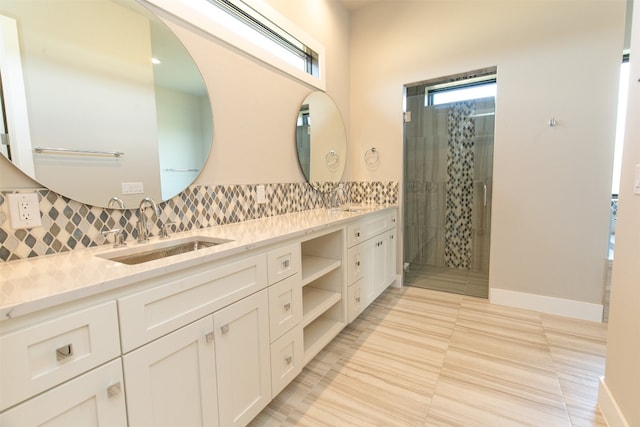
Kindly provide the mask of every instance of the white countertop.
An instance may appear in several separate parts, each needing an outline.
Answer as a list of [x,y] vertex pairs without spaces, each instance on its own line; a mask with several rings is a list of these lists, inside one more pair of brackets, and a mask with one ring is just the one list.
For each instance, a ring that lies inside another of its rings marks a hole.
[[[199,236],[228,239],[233,241],[219,245],[136,265],[125,265],[95,255],[123,250],[109,245],[10,262],[0,263],[0,319],[13,318],[58,305],[121,288],[136,282],[227,257],[338,225],[375,211],[380,211],[396,206],[366,206],[360,212],[332,211],[319,209],[189,231],[172,235],[169,241],[191,236]],[[155,236],[147,243],[127,242],[129,249],[156,243],[160,240]]]

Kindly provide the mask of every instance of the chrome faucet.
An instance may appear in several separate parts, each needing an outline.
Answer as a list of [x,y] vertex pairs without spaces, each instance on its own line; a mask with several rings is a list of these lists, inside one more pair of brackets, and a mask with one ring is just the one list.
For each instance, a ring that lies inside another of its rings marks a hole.
[[345,191],[342,182],[332,191],[331,195],[330,208],[336,209],[340,209],[344,207],[347,202],[346,192]]
[[109,200],[107,208],[113,208],[116,204],[120,207],[118,208],[125,209],[126,207],[124,201],[116,196],[114,196]]
[[147,227],[145,211],[146,207],[150,206],[158,218],[160,214],[156,202],[152,199],[146,196],[140,203],[138,213],[139,218],[137,224],[138,238],[138,242],[147,242],[150,234]]

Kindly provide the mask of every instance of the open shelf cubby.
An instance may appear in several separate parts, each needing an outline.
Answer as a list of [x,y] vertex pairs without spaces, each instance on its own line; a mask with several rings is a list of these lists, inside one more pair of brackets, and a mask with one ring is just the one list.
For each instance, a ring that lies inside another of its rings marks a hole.
[[309,361],[336,336],[345,325],[346,299],[343,295],[343,248],[344,231],[341,229],[308,239],[301,244],[302,259],[303,313],[302,323],[305,354],[304,358],[305,364]]

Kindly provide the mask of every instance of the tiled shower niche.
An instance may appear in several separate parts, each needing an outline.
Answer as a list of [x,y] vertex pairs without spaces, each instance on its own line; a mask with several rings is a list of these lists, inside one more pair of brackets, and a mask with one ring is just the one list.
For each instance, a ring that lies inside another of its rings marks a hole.
[[[52,254],[107,244],[108,240],[102,235],[102,231],[117,228],[124,229],[126,241],[137,239],[136,223],[138,218],[136,209],[115,210],[89,206],[62,196],[50,190],[24,190],[30,192],[37,191],[40,199],[39,206],[42,218],[42,226],[29,229],[11,229],[6,193],[0,193],[0,261],[4,262]],[[279,184],[264,184],[267,203],[257,204],[257,184],[243,185],[192,186],[170,200],[158,204],[161,214],[155,221],[151,220],[151,209],[146,210],[147,217],[153,225],[152,234],[157,235],[159,231],[159,224],[169,221],[174,223],[174,231],[178,232],[308,210],[327,206],[327,194],[316,192],[306,183],[283,183]],[[352,204],[398,204],[398,182],[350,182],[344,184]]]

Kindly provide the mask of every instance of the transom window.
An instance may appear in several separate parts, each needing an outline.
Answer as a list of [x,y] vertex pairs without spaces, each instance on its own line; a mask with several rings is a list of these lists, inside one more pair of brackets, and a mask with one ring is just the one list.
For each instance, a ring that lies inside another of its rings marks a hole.
[[431,105],[433,106],[482,98],[495,97],[497,92],[496,76],[484,76],[479,78],[440,84],[431,86],[425,88],[425,106]]

